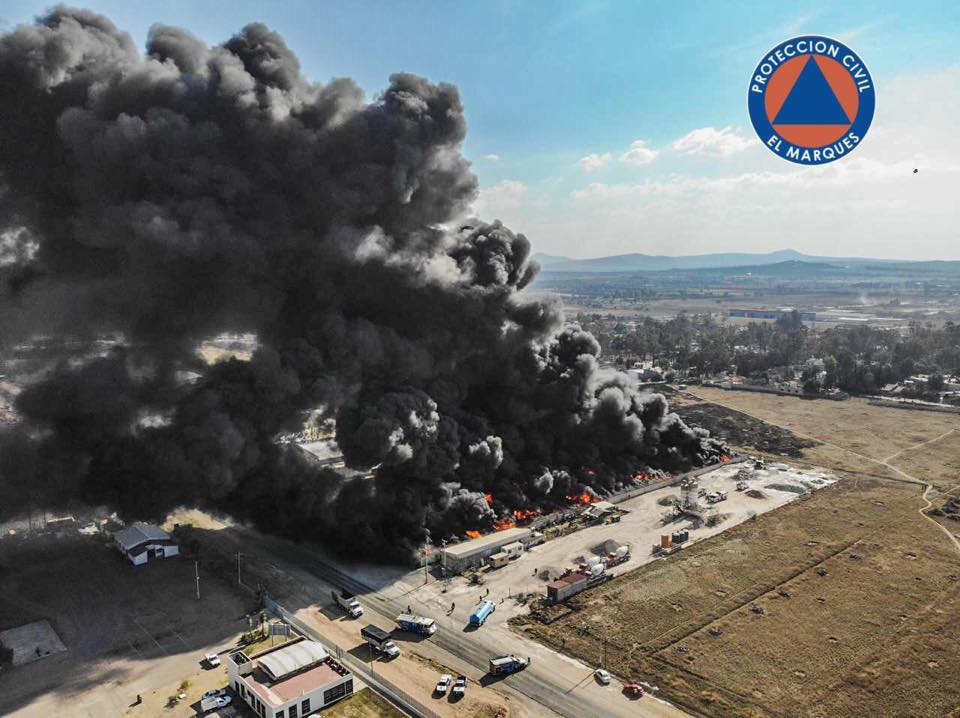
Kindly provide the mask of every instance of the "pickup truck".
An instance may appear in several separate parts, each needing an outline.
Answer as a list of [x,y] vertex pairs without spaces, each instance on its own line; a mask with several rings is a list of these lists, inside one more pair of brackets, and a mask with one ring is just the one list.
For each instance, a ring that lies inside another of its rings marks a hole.
[[345,590],[338,594],[334,591],[331,591],[331,596],[336,604],[343,608],[351,618],[357,618],[363,615],[363,610],[361,606],[354,595]]

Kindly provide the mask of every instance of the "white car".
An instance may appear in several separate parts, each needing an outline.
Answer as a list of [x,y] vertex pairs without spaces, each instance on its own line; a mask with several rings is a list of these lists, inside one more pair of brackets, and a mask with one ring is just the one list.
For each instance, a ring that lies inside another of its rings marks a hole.
[[467,682],[466,676],[462,675],[458,677],[453,685],[451,692],[452,695],[459,698],[464,696]]
[[595,679],[602,685],[609,685],[611,681],[611,674],[607,671],[603,669],[597,669],[594,673]]
[[209,653],[204,656],[206,661],[211,668],[217,667],[221,665],[220,657],[215,653]]
[[202,699],[216,698],[227,695],[227,691],[224,689],[213,689],[206,692],[202,695]]
[[444,695],[449,688],[453,680],[451,675],[447,674],[441,675],[435,688],[435,692],[439,694]]
[[222,695],[215,698],[216,704],[215,708],[224,708],[230,705],[232,701],[231,696],[227,695]]

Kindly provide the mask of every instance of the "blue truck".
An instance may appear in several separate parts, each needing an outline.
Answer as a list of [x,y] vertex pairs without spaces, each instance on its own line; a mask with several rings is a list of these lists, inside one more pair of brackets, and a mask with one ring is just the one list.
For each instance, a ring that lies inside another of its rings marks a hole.
[[436,632],[437,628],[436,623],[433,619],[423,617],[410,614],[400,614],[395,619],[397,626],[402,630],[428,636]]
[[469,617],[469,624],[475,626],[482,626],[489,616],[495,611],[496,607],[494,603],[488,600],[479,602]]

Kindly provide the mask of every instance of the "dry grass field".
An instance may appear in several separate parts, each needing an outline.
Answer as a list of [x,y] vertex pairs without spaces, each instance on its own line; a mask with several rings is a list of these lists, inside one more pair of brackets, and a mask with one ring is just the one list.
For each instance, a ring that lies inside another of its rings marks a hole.
[[846,401],[810,400],[795,397],[723,390],[710,387],[692,387],[690,392],[701,399],[734,409],[775,425],[788,429],[800,437],[811,438],[872,459],[882,459],[915,446],[955,428],[960,430],[960,415],[933,412],[913,411],[869,405],[864,399],[853,398]]
[[949,435],[927,445],[907,451],[892,459],[890,463],[918,478],[929,482],[940,492],[948,493],[960,487],[960,429],[956,429]]
[[960,426],[960,417],[873,407],[858,400],[838,403],[696,388],[698,395],[820,442],[805,448],[799,462],[820,465],[848,479],[635,571],[570,600],[575,612],[547,626],[527,618],[514,627],[597,666],[603,661],[619,676],[646,680],[660,687],[662,695],[693,712],[713,716],[943,716],[960,707],[960,686],[955,679],[960,662],[958,609],[960,605],[960,552],[934,524],[921,514],[923,491],[880,462],[887,461],[919,478],[949,477],[954,434],[915,450],[922,463],[908,449]]

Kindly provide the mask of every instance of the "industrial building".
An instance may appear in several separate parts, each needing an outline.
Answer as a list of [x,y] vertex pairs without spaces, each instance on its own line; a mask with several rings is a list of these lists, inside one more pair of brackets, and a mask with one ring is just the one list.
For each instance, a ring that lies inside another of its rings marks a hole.
[[[728,317],[735,317],[776,320],[788,315],[792,313],[793,309],[787,308],[773,310],[763,309],[747,309],[733,308],[728,310]],[[817,316],[816,312],[806,311],[798,311],[801,321],[806,321],[813,322],[817,321]]]
[[504,547],[519,542],[523,545],[531,536],[531,530],[523,528],[512,528],[483,536],[447,547],[444,551],[443,561],[447,571],[451,573],[458,573],[482,565],[487,558],[501,551]]
[[308,640],[300,640],[294,643],[270,649],[250,657],[241,650],[230,653],[227,663],[230,686],[261,718],[301,718],[353,694],[353,678],[350,672],[328,654],[321,644]]
[[178,555],[179,551],[178,547],[168,534],[158,527],[143,523],[134,523],[112,534],[114,541],[119,551],[124,555],[135,565],[141,565],[153,559],[166,558]]

